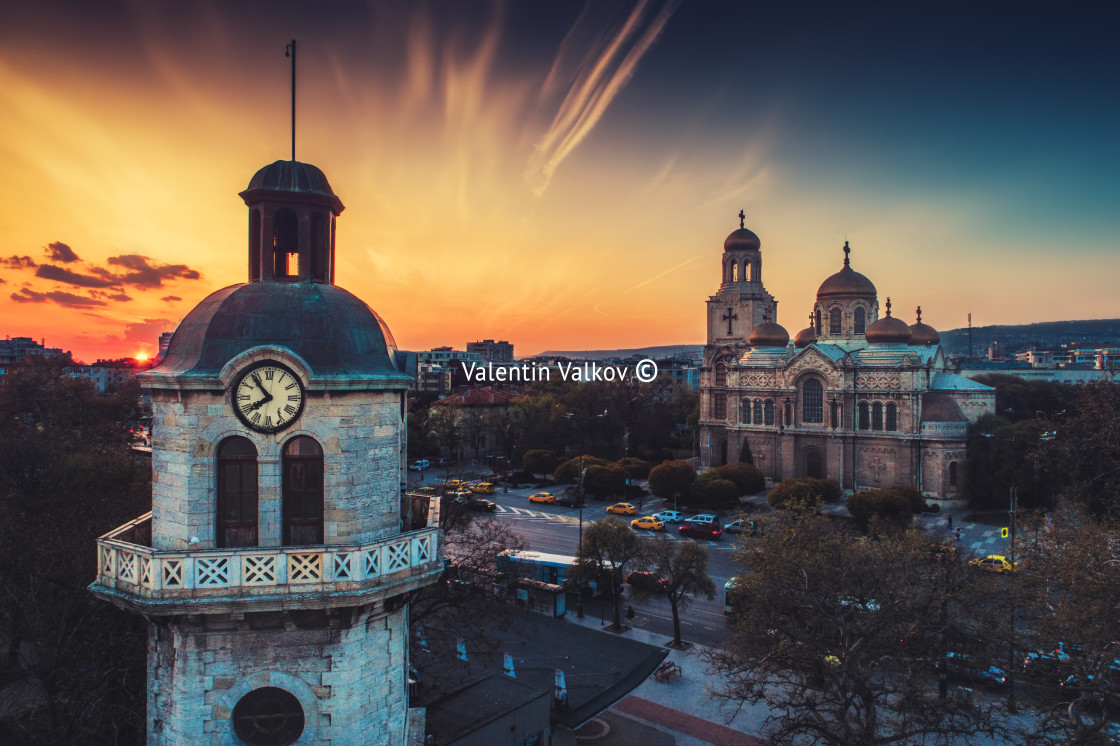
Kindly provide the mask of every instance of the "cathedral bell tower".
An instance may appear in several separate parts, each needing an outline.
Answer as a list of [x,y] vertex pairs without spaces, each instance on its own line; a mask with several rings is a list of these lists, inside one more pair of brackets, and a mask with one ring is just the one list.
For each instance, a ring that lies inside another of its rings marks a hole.
[[436,509],[427,526],[415,530],[402,516],[401,484],[407,375],[397,368],[395,342],[386,324],[365,302],[334,284],[335,225],[343,206],[318,167],[294,161],[278,161],[259,170],[241,195],[249,209],[248,282],[221,289],[204,299],[181,321],[160,363],[140,378],[153,403],[152,511],[98,539],[98,575],[91,588],[96,595],[144,616],[149,625],[147,743],[171,746],[190,744],[405,744],[408,738],[408,592],[436,581],[442,569]]
[[720,288],[707,302],[707,345],[712,346],[744,346],[755,326],[764,323],[764,315],[768,314],[771,319],[776,318],[777,303],[762,285],[762,262],[759,237],[752,231],[745,228],[745,212],[739,211],[740,227],[725,238],[721,267],[722,271]]

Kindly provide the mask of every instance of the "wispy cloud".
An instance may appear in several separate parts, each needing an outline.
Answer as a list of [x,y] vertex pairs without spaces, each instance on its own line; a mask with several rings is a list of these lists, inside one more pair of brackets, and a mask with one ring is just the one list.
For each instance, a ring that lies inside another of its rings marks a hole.
[[707,256],[706,254],[699,254],[688,259],[658,273],[636,284],[617,295],[607,299],[595,305],[593,310],[602,315],[610,315],[601,310],[601,307],[622,297],[671,273],[691,263]]
[[563,161],[594,128],[614,98],[632,76],[642,58],[656,40],[678,6],[680,0],[669,0],[653,11],[651,0],[640,0],[617,32],[598,40],[584,56],[574,72],[565,68],[573,56],[571,46],[583,46],[587,27],[592,21],[589,13],[583,13],[565,39],[542,90],[546,93],[556,89],[566,77],[572,76],[566,95],[549,128],[538,143],[526,170],[525,177],[534,194],[539,197],[545,192],[556,170]]

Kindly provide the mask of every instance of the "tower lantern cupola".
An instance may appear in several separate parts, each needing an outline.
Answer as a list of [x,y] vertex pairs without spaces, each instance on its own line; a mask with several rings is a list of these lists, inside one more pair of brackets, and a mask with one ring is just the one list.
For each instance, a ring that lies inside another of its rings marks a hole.
[[254,174],[247,189],[239,194],[249,208],[249,281],[292,281],[334,283],[336,217],[345,209],[342,202],[333,192],[323,172],[313,165],[296,161],[279,160],[262,168]]

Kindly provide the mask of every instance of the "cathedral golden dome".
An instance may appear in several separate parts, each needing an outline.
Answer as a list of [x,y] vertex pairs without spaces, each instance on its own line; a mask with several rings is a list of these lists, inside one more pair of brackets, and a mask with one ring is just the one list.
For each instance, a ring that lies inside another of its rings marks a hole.
[[851,250],[846,240],[843,250],[845,254],[844,265],[842,269],[825,280],[818,289],[817,299],[840,296],[866,296],[874,299],[877,294],[876,288],[867,277],[851,269],[849,255]]
[[745,228],[745,213],[741,210],[738,217],[740,218],[740,228],[734,231],[725,239],[724,246],[724,251],[739,251],[743,250],[760,251],[760,240],[754,232]]
[[889,296],[886,305],[886,315],[866,328],[865,337],[869,344],[885,344],[889,343],[906,344],[910,342],[911,334],[911,328],[901,320],[891,316],[891,304]]
[[816,342],[818,338],[816,332],[814,315],[810,313],[809,318],[810,322],[810,326],[798,332],[794,339],[794,346],[800,349]]
[[910,344],[915,345],[938,345],[940,342],[940,336],[938,331],[930,325],[922,323],[921,318],[921,309],[919,305],[917,309],[917,323],[909,327],[911,332]]
[[755,347],[783,347],[788,345],[790,337],[788,331],[783,327],[777,323],[767,320],[752,330],[749,336],[749,343]]

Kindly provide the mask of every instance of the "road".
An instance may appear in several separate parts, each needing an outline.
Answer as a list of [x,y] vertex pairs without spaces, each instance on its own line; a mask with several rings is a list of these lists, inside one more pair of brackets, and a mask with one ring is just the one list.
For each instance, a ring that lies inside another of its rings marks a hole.
[[[499,506],[494,514],[479,514],[483,520],[505,521],[531,550],[549,553],[573,555],[579,545],[580,509],[544,504],[530,503],[527,498],[541,488],[527,487],[504,492],[500,490],[487,497]],[[734,559],[735,550],[739,545],[738,537],[728,536],[718,541],[683,539],[677,534],[674,526],[668,526],[664,534],[673,541],[695,541],[709,549],[709,574],[718,590],[714,599],[697,598],[680,614],[682,639],[707,646],[719,646],[731,630],[723,608],[723,589],[725,581],[738,572]],[[628,606],[633,606],[636,613],[633,625],[671,638],[673,632],[671,611],[668,601],[662,596],[654,596],[643,602],[631,597],[628,586],[620,603],[623,614]],[[611,502],[588,499],[583,510],[583,521],[586,525],[606,516],[605,509]],[[585,602],[585,615],[601,617],[607,624],[611,621],[612,611],[608,602],[601,607],[600,599],[590,599]],[[660,498],[646,496],[641,514],[646,515],[671,507]],[[653,532],[638,530],[637,534],[647,540]],[[574,609],[575,601],[573,596],[568,607]],[[558,494],[559,488],[550,488]]]

